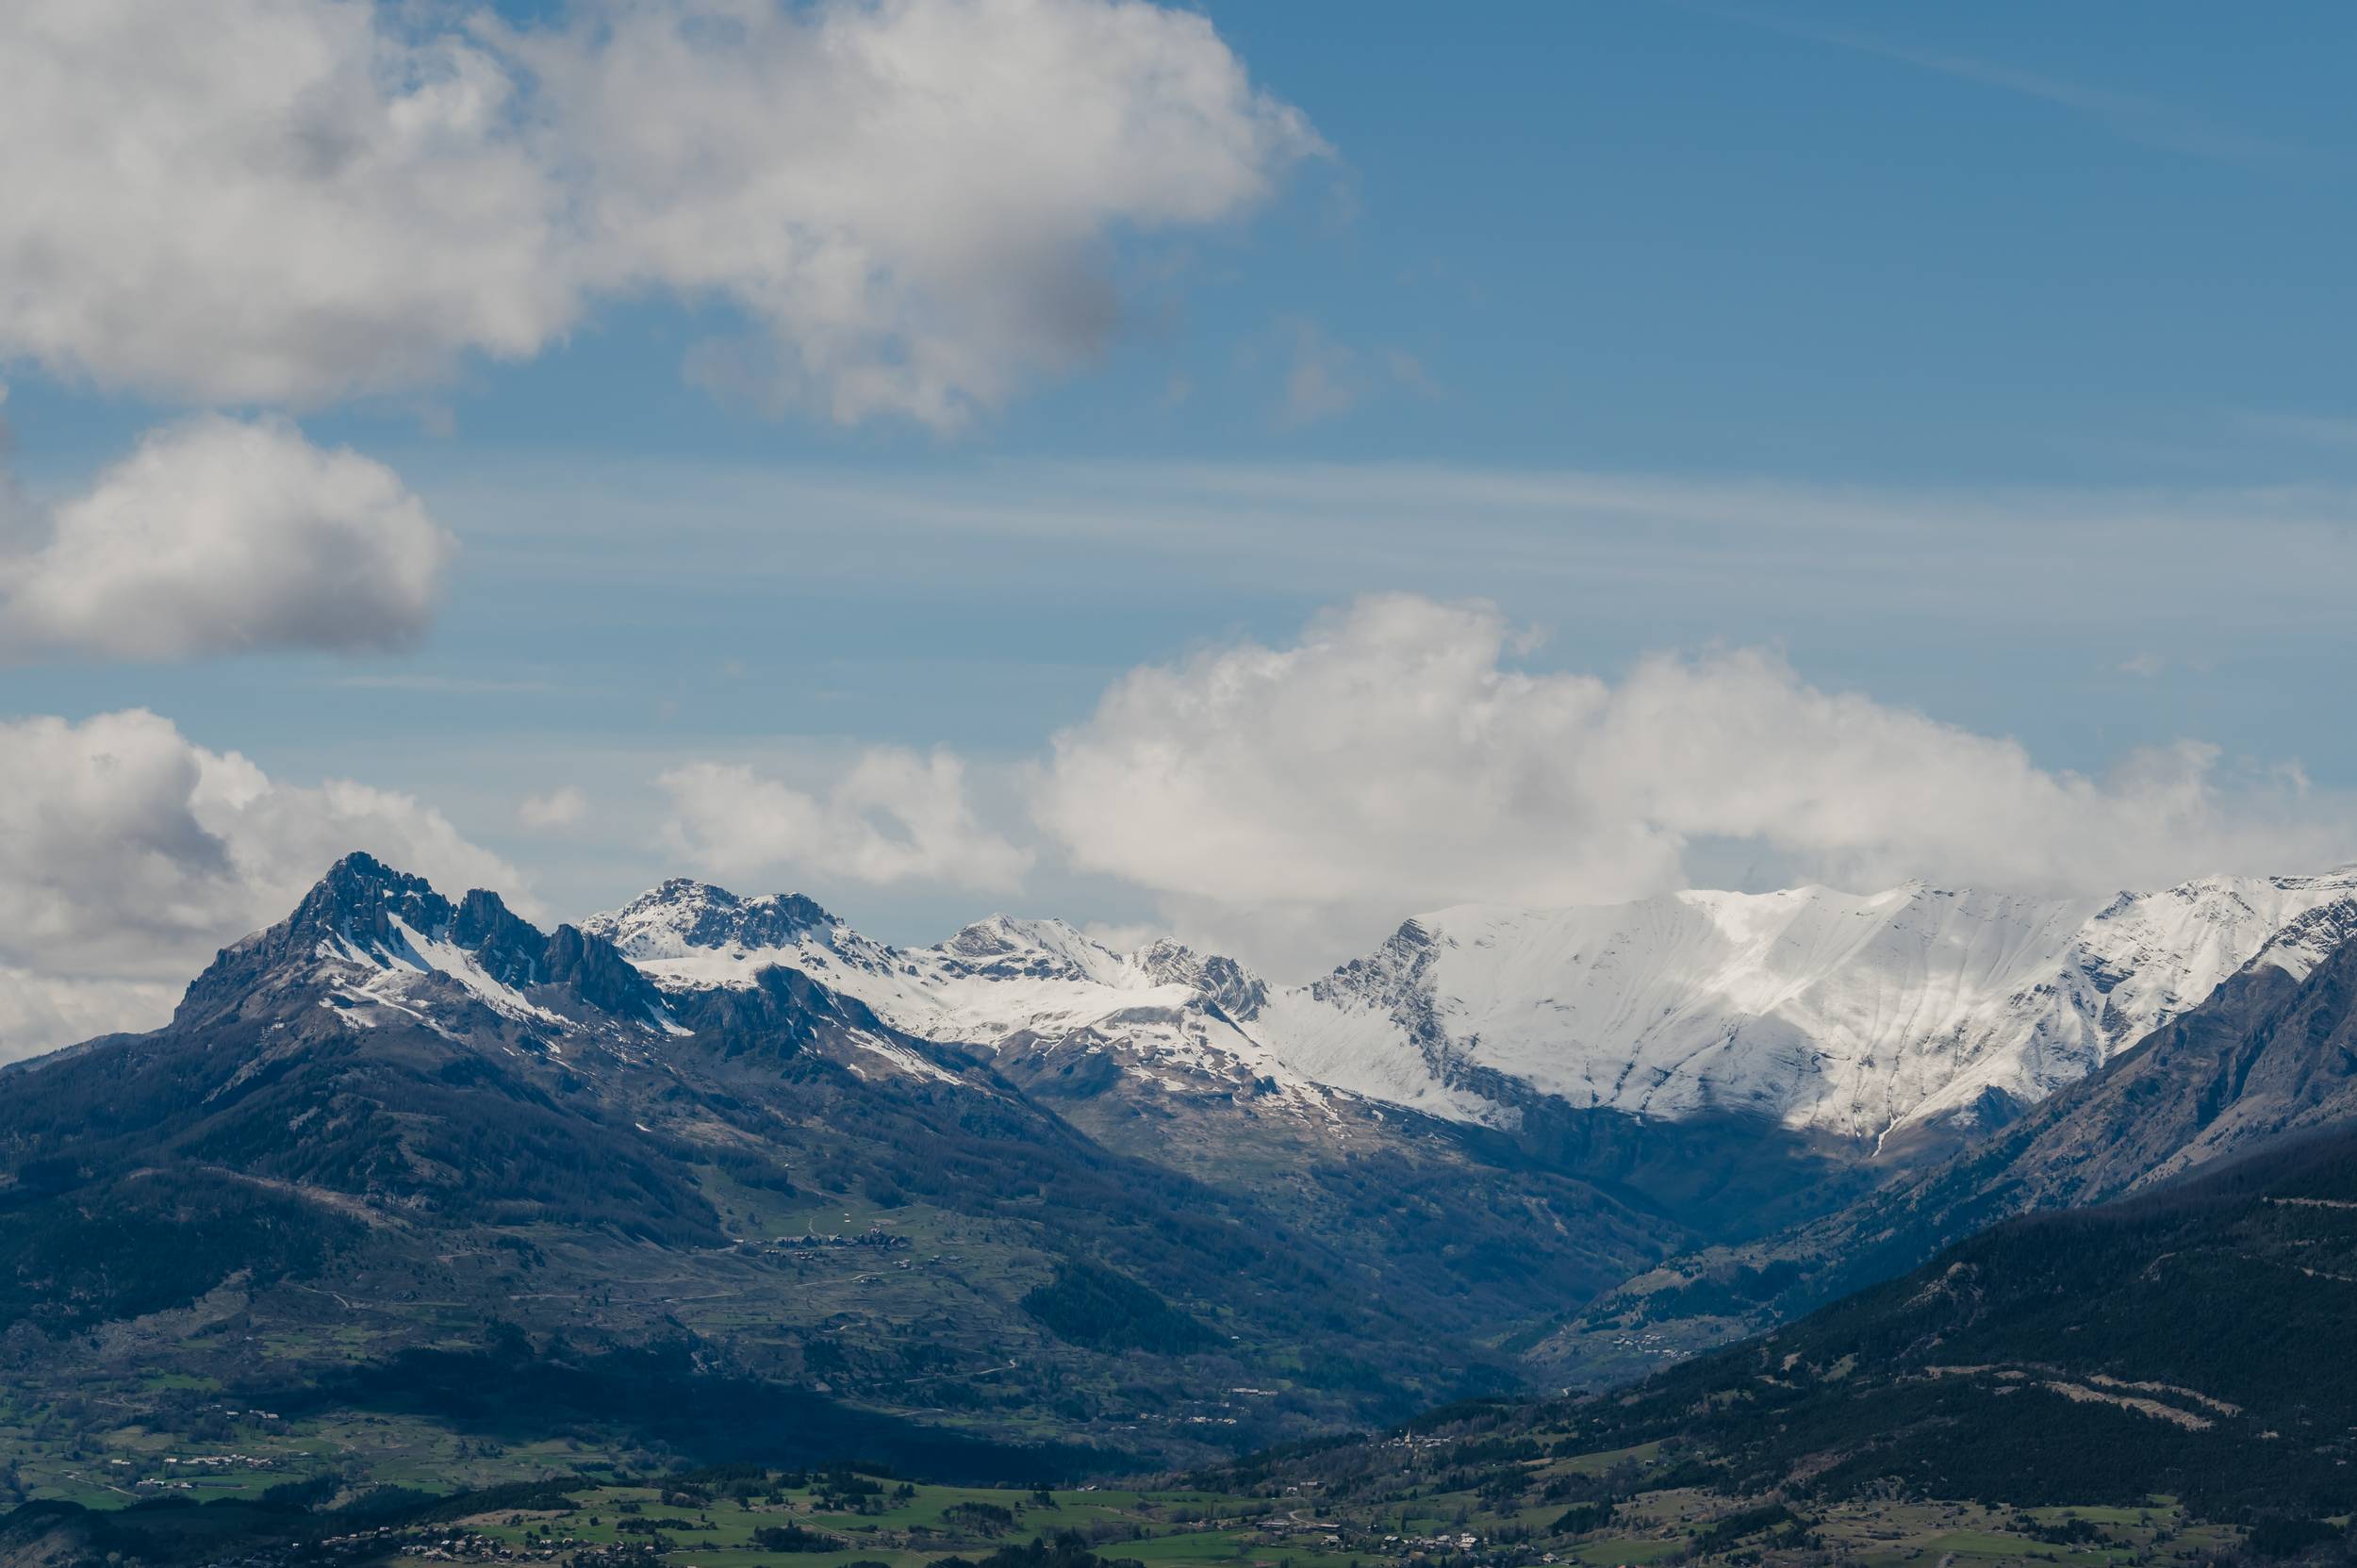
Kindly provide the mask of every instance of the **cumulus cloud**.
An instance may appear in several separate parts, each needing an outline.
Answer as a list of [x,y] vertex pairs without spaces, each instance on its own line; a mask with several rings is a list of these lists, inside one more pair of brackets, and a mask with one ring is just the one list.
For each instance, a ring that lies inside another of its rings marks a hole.
[[545,793],[527,796],[519,805],[519,819],[523,827],[535,832],[557,830],[576,826],[586,817],[589,802],[585,792],[576,786],[565,785]]
[[561,337],[599,300],[656,290],[730,304],[759,330],[752,342],[701,350],[696,373],[847,421],[895,413],[946,428],[1003,401],[1025,375],[1067,368],[1101,347],[1117,315],[1107,248],[1128,234],[1223,222],[1249,210],[1318,140],[1298,113],[1261,92],[1204,17],[1134,0],[593,0],[541,26],[366,0],[227,0],[199,8],[140,0],[21,0],[0,10],[0,353],[112,387],[199,402],[319,401],[442,378],[468,355],[529,357]]
[[0,555],[0,657],[67,652],[133,659],[171,659],[278,647],[364,651],[404,647],[430,622],[455,544],[388,468],[347,450],[321,451],[282,421],[241,421],[207,415],[150,434],[133,454],[48,515],[45,528],[20,526],[25,553]]
[[408,34],[384,9],[345,0],[234,0],[196,7],[147,0],[23,0],[0,8],[0,138],[11,150],[0,191],[0,347],[68,375],[199,403],[304,400],[398,387],[445,372],[461,349],[511,357],[536,352],[577,313],[577,285],[557,266],[564,192],[519,133],[521,106],[510,69],[459,33]]
[[967,796],[964,765],[945,750],[923,755],[901,748],[868,749],[820,791],[805,790],[735,764],[698,763],[665,772],[656,780],[670,807],[663,834],[668,846],[715,876],[729,877],[786,866],[813,878],[881,884],[918,882],[1002,890],[1019,884],[1032,855],[981,823]]
[[1058,734],[1036,784],[1035,816],[1079,868],[1120,878],[1159,894],[1175,918],[1307,958],[1415,910],[1466,901],[1549,904],[1627,900],[1687,884],[1690,854],[1706,840],[1749,841],[1798,878],[1871,889],[1914,877],[2078,895],[2217,871],[2318,868],[2357,850],[2346,819],[2306,802],[2297,776],[2230,779],[2215,749],[2191,743],[2134,755],[2104,779],[2039,768],[2017,742],[1977,734],[1865,697],[1812,688],[1777,656],[1753,650],[1644,660],[1620,680],[1520,669],[1516,635],[1493,607],[1393,595],[1321,619],[1291,648],[1244,643],[1132,671],[1109,689],[1091,719]]
[[0,1060],[22,1056],[107,1030],[148,1028],[163,1022],[181,988],[221,946],[281,918],[333,860],[358,848],[454,890],[483,885],[515,892],[521,879],[508,865],[467,841],[444,817],[411,797],[338,780],[304,787],[273,780],[238,752],[215,752],[190,742],[165,718],[131,709],[74,723],[51,716],[0,723]]

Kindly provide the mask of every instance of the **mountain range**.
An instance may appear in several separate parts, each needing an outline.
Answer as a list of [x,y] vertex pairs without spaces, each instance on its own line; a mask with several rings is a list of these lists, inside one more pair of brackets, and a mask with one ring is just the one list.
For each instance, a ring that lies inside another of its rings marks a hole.
[[2295,966],[2357,928],[2357,869],[2318,877],[2215,878],[2103,900],[2039,900],[1911,884],[1867,897],[1815,886],[1761,894],[1690,891],[1621,905],[1543,910],[1460,906],[1407,920],[1376,950],[1303,987],[1274,987],[1235,962],[1164,941],[1117,953],[1061,921],[991,916],[932,948],[901,950],[872,941],[801,896],[746,899],[683,878],[585,922],[671,994],[749,985],[768,966],[794,967],[922,1037],[980,1044],[1014,1056],[1106,1052],[1172,1093],[1257,1085],[1305,1109],[1338,1093],[1465,1123],[1512,1127],[1532,1096],[1662,1120],[1731,1114],[1876,1148],[1929,1128],[2002,1120],[2098,1068],[2127,1046],[2192,1007],[2255,957]]
[[285,920],[222,951],[161,1031],[101,1039],[0,1071],[0,1366],[38,1407],[106,1401],[169,1429],[206,1388],[272,1408],[352,1416],[351,1442],[431,1449],[546,1433],[710,1460],[858,1452],[943,1473],[1015,1477],[1182,1460],[1397,1415],[1454,1395],[1617,1380],[1905,1270],[1991,1218],[2125,1194],[2351,1116],[2357,875],[2212,880],[2102,900],[2037,901],[1913,885],[1881,895],[1690,893],[1605,909],[1446,911],[1407,921],[1373,953],[1297,988],[1167,941],[1119,952],[1060,922],[992,917],[928,949],[876,943],[809,900],[670,881],[613,912],[543,933],[480,890],[455,900],[363,854],[339,861]]
[[0,1074],[0,1362],[31,1411],[116,1401],[168,1428],[189,1415],[180,1389],[229,1389],[262,1409],[366,1411],[419,1445],[481,1441],[553,1421],[598,1444],[656,1443],[676,1453],[858,1453],[975,1476],[1047,1475],[1099,1451],[1188,1454],[1404,1410],[1515,1376],[1483,1338],[1564,1299],[1584,1298],[1693,1232],[1569,1174],[1489,1161],[1446,1126],[1336,1098],[1305,1122],[1261,1094],[1221,1098],[1204,1129],[1234,1155],[1218,1183],[1096,1140],[997,1068],[997,1052],[915,1036],[801,970],[767,965],[734,985],[659,985],[593,930],[537,931],[481,891],[452,901],[420,880],[356,854],[338,863],[286,920],[221,952],[161,1031],[93,1041]]

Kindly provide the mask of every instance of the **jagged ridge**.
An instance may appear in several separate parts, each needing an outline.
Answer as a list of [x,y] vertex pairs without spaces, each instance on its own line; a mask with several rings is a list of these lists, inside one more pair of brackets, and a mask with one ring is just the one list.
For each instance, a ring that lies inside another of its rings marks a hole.
[[1914,884],[1866,897],[1814,886],[1765,894],[1686,892],[1624,905],[1534,911],[1465,906],[1412,918],[1373,952],[1304,987],[1275,988],[1236,962],[1164,941],[1119,953],[1059,921],[991,916],[933,948],[900,950],[868,940],[804,897],[745,900],[701,883],[676,880],[589,923],[669,991],[744,983],[771,964],[799,968],[866,1002],[897,1027],[926,1037],[1035,1051],[1044,1044],[1118,1052],[1135,1069],[1211,1083],[1263,1081],[1308,1099],[1342,1093],[1469,1123],[1514,1126],[1529,1094],[1649,1117],[1747,1116],[1895,1153],[1941,1129],[1995,1124],[2089,1073],[2255,959],[2296,970],[2357,925],[2357,873],[2316,877],[2214,878],[2108,900],[2033,899]]

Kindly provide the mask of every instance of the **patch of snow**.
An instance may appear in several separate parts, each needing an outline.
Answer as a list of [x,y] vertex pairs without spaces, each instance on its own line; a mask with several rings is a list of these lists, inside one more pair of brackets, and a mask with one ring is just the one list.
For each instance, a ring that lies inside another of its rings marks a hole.
[[954,1086],[962,1082],[957,1076],[903,1046],[881,1039],[863,1031],[853,1031],[848,1037],[862,1048],[885,1060],[904,1075],[937,1081]]
[[532,1003],[519,992],[487,974],[470,953],[443,938],[416,931],[396,916],[388,920],[398,939],[382,959],[387,972],[438,973],[455,982],[493,1009],[511,1017],[529,1018],[562,1025],[565,1021],[556,1014]]

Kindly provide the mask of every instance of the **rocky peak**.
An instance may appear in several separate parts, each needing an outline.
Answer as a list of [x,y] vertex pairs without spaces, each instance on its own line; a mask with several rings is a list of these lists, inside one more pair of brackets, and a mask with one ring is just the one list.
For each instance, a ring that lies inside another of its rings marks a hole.
[[1236,1023],[1247,1022],[1256,1016],[1268,1000],[1267,983],[1233,960],[1223,956],[1199,954],[1182,944],[1167,939],[1156,939],[1138,950],[1132,959],[1146,978],[1156,984],[1181,983],[1200,992]]
[[997,914],[962,928],[936,949],[946,963],[973,975],[1001,979],[1104,980],[1120,966],[1119,957],[1060,919],[1027,919]]
[[1319,1001],[1333,1004],[1368,1006],[1389,1011],[1412,999],[1438,947],[1435,935],[1424,919],[1407,918],[1374,952],[1348,962],[1310,984],[1309,993]]
[[[324,937],[338,939],[365,951],[380,951],[399,941],[393,923],[396,919],[413,931],[434,933],[449,928],[457,912],[425,879],[393,869],[365,852],[353,852],[337,861],[305,897],[287,920],[261,934],[265,939],[282,936],[289,944],[307,943]],[[485,892],[479,896],[505,914],[496,896]]]
[[548,978],[542,970],[547,940],[537,929],[512,913],[496,894],[477,888],[467,893],[446,928],[450,943],[472,954],[484,970],[504,984],[520,987],[539,983]]
[[661,992],[649,978],[636,969],[609,940],[569,924],[561,925],[545,940],[539,962],[546,982],[569,988],[583,1002],[625,1021],[660,1026],[667,1011]]
[[744,899],[725,888],[688,878],[668,879],[616,911],[590,917],[583,929],[610,940],[632,959],[676,956],[689,949],[744,949],[752,950],[789,948],[813,935],[823,935],[842,925],[838,918],[809,898],[792,892]]
[[354,1004],[354,985],[366,988],[409,977],[441,977],[494,1011],[546,1023],[563,1020],[526,997],[544,995],[568,1013],[590,1009],[639,1025],[657,1026],[664,1013],[660,994],[605,939],[565,925],[551,936],[514,914],[495,893],[476,888],[453,904],[421,878],[391,868],[368,854],[355,852],[336,862],[285,920],[222,951],[186,993],[174,1021],[183,1026],[248,1014],[257,1007],[326,999],[341,1012]]

